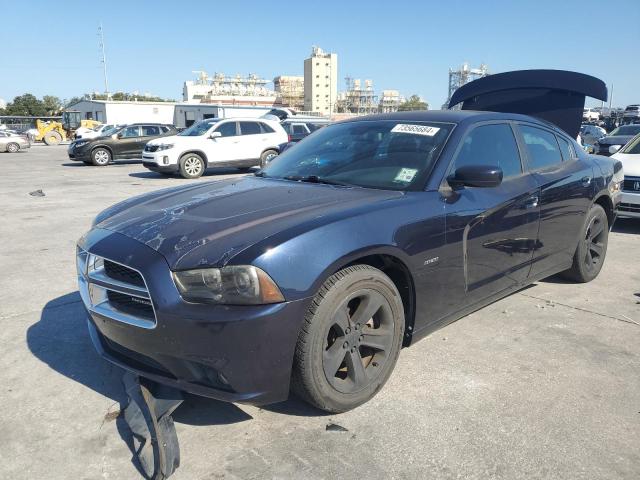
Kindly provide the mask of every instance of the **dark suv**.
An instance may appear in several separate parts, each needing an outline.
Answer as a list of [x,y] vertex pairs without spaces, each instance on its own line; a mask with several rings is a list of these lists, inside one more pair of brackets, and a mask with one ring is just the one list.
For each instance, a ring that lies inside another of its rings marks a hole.
[[153,139],[176,134],[177,130],[173,125],[150,123],[140,123],[116,127],[105,132],[103,136],[92,139],[79,139],[71,143],[68,148],[68,155],[71,160],[78,161],[99,166],[105,166],[117,159],[141,159],[143,150],[147,142]]
[[295,117],[284,120],[281,124],[287,134],[289,142],[298,142],[318,129],[330,124],[331,122],[328,120],[320,118],[315,119],[296,119]]

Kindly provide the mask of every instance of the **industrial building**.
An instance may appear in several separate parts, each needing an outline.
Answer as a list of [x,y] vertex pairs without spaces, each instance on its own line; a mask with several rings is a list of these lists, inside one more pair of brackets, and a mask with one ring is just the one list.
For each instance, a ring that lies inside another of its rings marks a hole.
[[292,108],[296,110],[304,110],[304,76],[299,76],[283,75],[275,77],[273,81],[276,94],[276,103],[286,107]]
[[[443,104],[442,109],[447,109],[451,97],[456,90],[467,83],[472,81],[489,75],[488,66],[482,63],[477,69],[469,68],[469,64],[465,62],[458,70],[449,69],[449,75],[448,96],[446,102]],[[453,108],[456,109],[460,109],[460,105]]]
[[252,73],[246,76],[237,75],[233,76],[227,76],[223,73],[217,72],[212,76],[203,71],[198,71],[198,78],[194,81],[185,81],[183,88],[183,101],[245,106],[273,106],[276,102],[276,92],[266,86],[271,82]]
[[338,71],[337,58],[337,54],[333,53],[325,53],[320,47],[313,46],[311,56],[304,61],[304,110],[325,115],[329,115],[334,112],[337,98],[337,75]]
[[388,113],[397,112],[400,104],[405,103],[405,97],[401,95],[398,90],[383,90],[380,97],[379,108],[379,113]]
[[338,111],[344,113],[350,113],[358,115],[363,115],[377,113],[379,108],[378,102],[378,98],[374,91],[373,80],[365,79],[363,83],[360,79],[354,79],[350,77],[345,77],[346,86],[346,90],[340,93],[338,100]]

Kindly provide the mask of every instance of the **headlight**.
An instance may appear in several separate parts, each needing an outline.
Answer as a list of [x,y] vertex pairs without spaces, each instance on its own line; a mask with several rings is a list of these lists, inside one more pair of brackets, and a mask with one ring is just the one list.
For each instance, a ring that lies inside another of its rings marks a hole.
[[173,272],[174,281],[181,295],[185,300],[194,302],[235,305],[248,305],[269,304],[283,302],[284,298],[278,287],[268,275],[260,269],[253,266],[230,266],[219,269],[215,268],[210,268]]
[[157,145],[157,151],[161,151],[170,149],[174,147],[174,144],[159,144],[161,145]]

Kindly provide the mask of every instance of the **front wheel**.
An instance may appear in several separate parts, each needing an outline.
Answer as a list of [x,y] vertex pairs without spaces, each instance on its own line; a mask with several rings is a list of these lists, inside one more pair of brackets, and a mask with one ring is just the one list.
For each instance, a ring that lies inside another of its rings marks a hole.
[[263,152],[260,158],[260,164],[261,168],[265,168],[274,158],[278,156],[278,152],[275,150],[265,150],[267,151]]
[[609,228],[607,216],[605,211],[599,204],[593,205],[586,218],[585,224],[581,233],[580,241],[577,247],[574,255],[573,264],[571,268],[561,274],[571,280],[581,283],[589,282],[597,277],[604,263],[607,249]]
[[6,146],[6,151],[10,153],[17,153],[20,149],[19,145],[16,143],[12,143],[14,142],[10,143]]
[[404,311],[400,295],[392,280],[381,271],[368,265],[355,265],[341,270],[327,279],[316,295],[305,317],[298,339],[295,352],[292,387],[295,393],[318,408],[335,413],[347,411],[370,400],[384,385],[394,368],[401,348],[404,329]]
[[111,160],[111,153],[107,149],[103,148],[97,148],[91,152],[91,160],[93,165],[98,166],[105,166],[109,164]]
[[194,179],[200,177],[204,173],[205,167],[205,163],[201,156],[197,154],[193,153],[189,153],[180,158],[180,173],[183,178],[190,179]]

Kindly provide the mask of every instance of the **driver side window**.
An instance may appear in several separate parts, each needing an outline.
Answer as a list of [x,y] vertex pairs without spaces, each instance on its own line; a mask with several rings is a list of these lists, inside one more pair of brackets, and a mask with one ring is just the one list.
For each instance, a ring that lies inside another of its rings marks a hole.
[[237,135],[236,126],[236,122],[228,122],[218,126],[215,130],[216,132],[220,132],[222,137],[226,137],[235,136]]
[[122,130],[121,137],[124,138],[138,137],[139,135],[139,127],[137,126],[131,126]]
[[477,127],[468,134],[463,141],[454,163],[454,170],[463,166],[476,165],[499,166],[503,172],[503,178],[517,176],[522,173],[521,161],[515,138],[511,127],[507,124],[491,124]]

